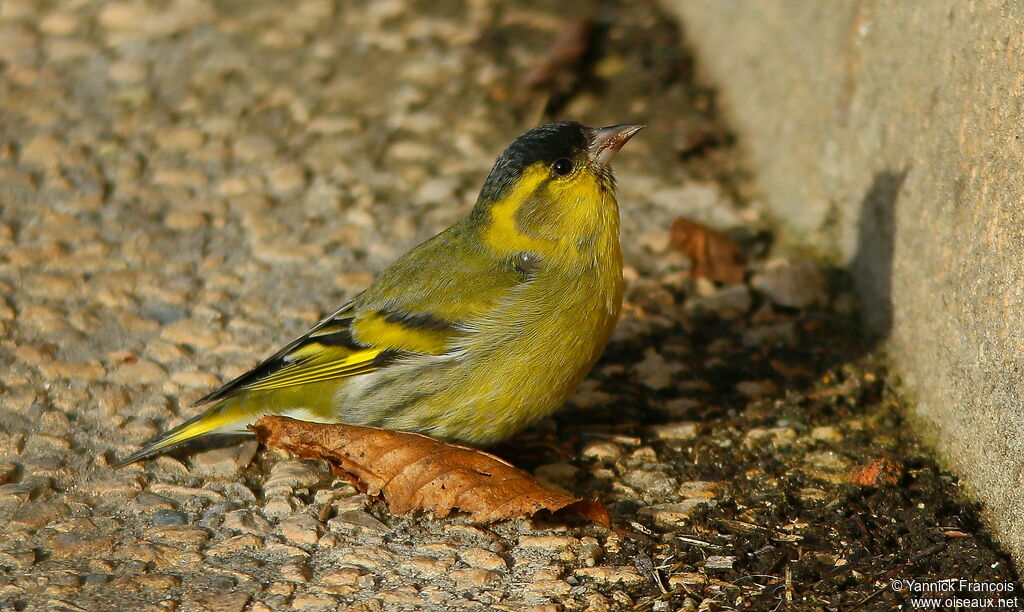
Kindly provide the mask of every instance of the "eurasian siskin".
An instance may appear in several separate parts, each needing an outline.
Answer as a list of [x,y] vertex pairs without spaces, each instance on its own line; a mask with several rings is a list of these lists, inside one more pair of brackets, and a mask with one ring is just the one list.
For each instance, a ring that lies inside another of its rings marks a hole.
[[369,287],[253,369],[196,402],[212,406],[205,412],[156,438],[118,465],[134,462],[201,435],[242,431],[259,417],[272,413],[309,421],[366,425],[419,432],[447,440],[479,445],[494,443],[549,415],[563,404],[601,355],[619,315],[622,301],[622,261],[619,243],[619,214],[610,159],[642,126],[630,125],[590,128],[569,120],[538,126],[515,139],[497,159],[469,216],[405,254],[377,277]]

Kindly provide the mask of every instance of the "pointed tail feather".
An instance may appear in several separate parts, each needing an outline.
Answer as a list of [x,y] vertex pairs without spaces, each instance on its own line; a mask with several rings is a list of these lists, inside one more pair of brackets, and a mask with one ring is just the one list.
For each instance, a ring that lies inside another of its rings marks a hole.
[[113,468],[119,468],[163,452],[195,438],[208,434],[235,431],[244,431],[244,426],[258,415],[250,414],[241,402],[226,400],[201,414],[147,442],[140,450],[113,464]]

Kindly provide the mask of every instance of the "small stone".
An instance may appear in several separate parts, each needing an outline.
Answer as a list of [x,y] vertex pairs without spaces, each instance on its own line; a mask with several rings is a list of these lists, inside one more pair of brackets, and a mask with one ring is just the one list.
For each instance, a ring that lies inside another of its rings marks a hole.
[[409,585],[410,586],[399,587],[386,591],[381,591],[378,595],[384,603],[394,606],[412,607],[419,608],[422,602],[419,596],[418,590],[415,586]]
[[292,610],[336,610],[338,603],[337,599],[328,594],[300,593],[294,596],[288,608]]
[[52,307],[37,303],[31,303],[20,306],[18,321],[44,333],[60,332],[69,329],[66,323],[66,315],[62,312]]
[[177,507],[175,503],[165,497],[147,492],[141,492],[134,497],[133,502],[133,511],[140,513],[149,513],[161,510],[173,510]]
[[149,15],[149,11],[145,6],[130,2],[117,2],[105,5],[99,16],[99,22],[103,27],[114,30],[134,31]]
[[622,457],[624,452],[620,444],[606,440],[594,440],[586,444],[581,451],[583,457],[595,459],[600,462],[609,463],[614,463]]
[[209,555],[219,556],[234,554],[246,550],[258,550],[264,547],[264,540],[258,536],[249,534],[241,534],[226,539],[209,548],[206,552]]
[[101,557],[108,554],[114,549],[115,539],[111,536],[88,536],[68,532],[56,534],[46,541],[46,548],[52,557],[61,559],[74,558],[87,558],[91,556]]
[[742,341],[745,346],[752,347],[759,347],[768,345],[797,346],[798,338],[794,323],[791,321],[784,321],[784,322],[754,327],[747,330],[743,333]]
[[750,291],[746,285],[740,284],[722,288],[709,296],[697,297],[687,300],[684,305],[684,310],[688,316],[710,314],[726,320],[739,318],[749,311],[752,305],[753,301]]
[[39,23],[39,29],[43,32],[60,36],[64,36],[72,33],[78,28],[80,21],[75,15],[69,13],[59,12],[54,12],[45,16]]
[[318,582],[321,584],[331,586],[356,586],[360,578],[365,575],[365,571],[352,568],[343,568],[328,573],[322,576]]
[[77,379],[93,381],[99,380],[105,377],[107,373],[105,369],[98,360],[90,360],[85,362],[54,361],[46,364],[40,365],[40,370],[44,376],[51,380],[58,379]]
[[572,589],[572,585],[562,580],[552,579],[533,580],[523,587],[523,593],[528,596],[537,597],[556,597],[568,595]]
[[627,586],[636,586],[646,583],[646,579],[638,574],[634,568],[627,566],[600,566],[602,567],[584,568],[579,568],[574,571],[574,575],[580,578],[589,579],[603,585],[620,584]]
[[711,499],[717,497],[717,489],[721,488],[721,483],[709,481],[688,481],[680,484],[677,494],[686,499]]
[[14,357],[21,362],[33,365],[38,365],[48,363],[53,361],[53,350],[50,346],[44,345],[24,344],[17,347],[14,352]]
[[612,610],[610,601],[603,595],[596,593],[589,593],[584,596],[584,601],[586,605],[583,612],[609,612]]
[[471,568],[451,571],[449,577],[454,581],[456,590],[460,591],[469,590],[473,590],[483,588],[499,580],[500,576],[498,573],[477,568]]
[[120,413],[128,404],[129,398],[127,393],[124,389],[118,388],[109,388],[107,389],[98,389],[94,390],[94,396],[98,405],[106,416],[112,417]]
[[426,578],[434,578],[446,575],[453,563],[447,559],[439,559],[427,556],[416,556],[405,560],[402,565],[403,569],[407,570],[416,575]]
[[191,487],[187,487],[158,482],[149,485],[149,490],[153,493],[186,500],[193,498],[198,498],[205,499],[214,503],[223,502],[225,498],[220,492],[210,489]]
[[763,270],[751,278],[751,285],[769,297],[774,303],[784,307],[803,308],[813,305],[822,305],[828,302],[827,281],[816,264],[808,260],[775,259],[766,263]]
[[642,383],[654,390],[660,390],[669,387],[679,373],[683,372],[686,368],[680,363],[666,361],[664,357],[653,348],[645,350],[645,359],[634,366],[636,372]]
[[274,465],[271,469],[269,476],[264,484],[265,489],[286,488],[290,489],[301,488],[310,488],[317,484],[322,479],[322,472],[311,464],[296,460],[283,460]]
[[578,559],[584,562],[586,566],[591,567],[595,566],[598,561],[604,556],[604,550],[595,538],[589,537],[585,537],[581,539],[581,545],[577,555]]
[[293,264],[311,262],[320,258],[324,255],[324,247],[320,244],[309,242],[304,243],[292,238],[283,238],[278,240],[269,239],[256,241],[252,244],[253,255],[260,261],[273,264],[289,263]]
[[303,563],[289,563],[281,567],[280,571],[280,575],[282,579],[292,582],[301,583],[305,583],[310,580],[311,574],[309,567]]
[[342,510],[333,518],[329,522],[330,528],[340,530],[349,531],[353,527],[363,528],[375,532],[383,532],[388,531],[388,527],[384,523],[373,517],[361,509]]
[[566,462],[560,462],[549,464],[541,465],[534,470],[534,476],[540,480],[563,486],[572,484],[578,472],[578,468]]
[[657,526],[666,529],[671,529],[677,527],[688,519],[696,508],[709,503],[708,499],[692,498],[676,503],[652,505],[641,508],[637,511],[637,515],[650,516]]
[[696,438],[699,434],[699,427],[697,423],[683,421],[681,422],[670,423],[651,427],[651,431],[657,438],[669,440],[691,440]]
[[532,580],[549,580],[560,579],[562,575],[561,568],[549,566],[541,569],[534,573]]
[[161,337],[171,342],[188,345],[198,348],[212,348],[220,344],[222,340],[222,334],[217,330],[213,329],[206,323],[192,319],[183,319],[162,327]]
[[164,223],[167,228],[178,230],[196,230],[205,226],[207,222],[205,215],[197,213],[190,213],[178,211],[168,213],[165,218]]
[[720,555],[711,555],[706,558],[704,566],[706,569],[719,570],[731,570],[736,560],[736,556]]
[[192,458],[191,471],[197,475],[209,478],[231,478],[235,476],[250,464],[258,451],[258,441],[254,439],[245,441],[228,446],[194,454]]
[[819,426],[812,428],[810,435],[812,439],[824,442],[833,443],[840,442],[845,438],[838,428],[831,426]]
[[[0,406],[7,410],[17,413],[26,413],[36,404],[37,394],[33,391],[23,388],[12,391],[5,388],[0,395]],[[9,444],[0,444],[0,447],[5,451],[13,451],[13,455],[21,452],[21,448],[13,448],[24,441],[13,438],[6,440],[0,437],[0,440],[11,443]],[[22,439],[25,434],[21,434]]]
[[261,536],[268,535],[273,529],[270,523],[256,512],[252,510],[243,509],[230,512],[225,514],[222,528],[228,530],[245,534],[251,534]]
[[138,359],[136,360],[119,364],[113,373],[112,378],[116,383],[127,385],[141,385],[154,384],[166,380],[166,373],[162,367],[151,361]]
[[24,164],[33,165],[45,168],[54,168],[59,164],[60,156],[63,146],[59,141],[52,137],[47,135],[40,135],[34,137],[27,142],[21,150],[20,161]]
[[361,546],[348,551],[339,559],[346,565],[364,568],[369,571],[380,574],[395,572],[397,560],[395,555],[388,550],[375,546]]
[[34,274],[26,279],[23,286],[28,294],[37,297],[52,299],[59,299],[74,294],[76,287],[79,283],[72,277],[53,274]]
[[413,198],[414,202],[419,205],[437,203],[446,203],[452,200],[458,185],[458,181],[451,177],[438,177],[428,180],[423,183],[416,192]]
[[473,547],[460,552],[459,557],[463,562],[472,567],[493,571],[508,571],[508,565],[505,559],[495,553],[483,548]]
[[188,596],[198,609],[204,612],[242,612],[246,607],[250,599],[250,595],[242,592],[228,592],[224,593],[212,592],[199,592],[197,593],[192,593]]
[[300,516],[287,519],[280,524],[280,529],[283,536],[289,541],[298,545],[311,545],[316,544],[323,530],[323,524],[309,516]]
[[284,164],[271,169],[267,174],[268,185],[273,192],[280,195],[284,195],[299,190],[305,186],[307,178],[307,170],[300,165],[292,163],[293,164]]
[[778,393],[778,389],[774,382],[770,380],[765,380],[761,381],[743,381],[736,384],[735,388],[738,393],[748,398],[754,399],[774,395]]
[[67,438],[45,434],[36,433],[28,437],[25,448],[25,452],[30,455],[42,455],[55,452],[59,453],[71,449],[71,442]]
[[376,576],[372,575],[363,575],[357,582],[358,586],[362,589],[367,590],[371,590],[376,589],[379,584],[380,580]]
[[402,161],[427,161],[433,158],[437,153],[436,149],[414,141],[397,141],[388,148],[387,154],[397,160]]
[[153,516],[152,521],[154,525],[162,526],[177,525],[183,525],[187,524],[187,518],[183,513],[172,510],[162,509],[156,512]]
[[146,532],[146,537],[150,540],[188,549],[195,550],[209,540],[210,534],[207,530],[201,527],[185,525],[177,526],[176,525],[153,527]]
[[670,587],[675,588],[704,585],[710,581],[707,576],[698,572],[678,572],[670,574],[668,581]]
[[160,147],[169,150],[188,153],[192,152],[201,147],[204,141],[204,137],[201,131],[195,128],[189,127],[172,127],[161,130],[156,141]]
[[209,373],[201,372],[176,372],[171,377],[171,382],[188,388],[197,389],[207,389],[218,386],[220,381],[217,377]]
[[37,557],[35,551],[28,549],[22,550],[8,550],[0,551],[0,565],[17,568],[24,570],[32,567],[37,561]]
[[356,118],[343,116],[325,116],[313,118],[309,123],[307,127],[309,131],[327,135],[334,135],[346,132],[350,132],[358,130],[360,125]]
[[0,461],[0,485],[4,485],[10,483],[17,477],[18,471],[18,465],[14,463],[4,461]]
[[520,535],[518,542],[518,546],[522,548],[528,548],[555,551],[576,548],[580,542],[577,538],[566,536],[544,535]]
[[592,408],[610,405],[616,400],[616,396],[600,389],[601,382],[592,380],[586,380],[579,387],[570,399],[573,406],[582,409]]
[[751,447],[765,442],[769,442],[774,446],[778,447],[790,445],[797,437],[797,433],[793,428],[787,427],[778,427],[774,428],[755,428],[748,431],[744,438],[743,444],[747,447]]
[[661,471],[645,470],[632,470],[622,475],[622,481],[629,486],[648,497],[664,497],[673,494],[679,484],[675,478]]
[[835,484],[843,484],[847,482],[852,463],[849,459],[833,451],[811,452],[804,456],[802,470],[810,476],[822,480]]
[[[36,529],[63,519],[67,517],[70,511],[66,504],[59,502],[36,501],[22,504],[10,519],[10,524]],[[15,492],[15,487],[25,489],[26,495],[30,494],[35,488],[22,484],[14,485],[0,485],[4,490],[0,495],[2,497],[9,492]]]
[[116,83],[121,84],[138,84],[144,82],[149,74],[146,65],[138,62],[123,59],[114,62],[110,65],[108,73],[110,79]]
[[190,169],[163,168],[157,169],[153,172],[152,180],[153,184],[165,187],[178,187],[197,191],[205,187],[208,182],[206,175],[202,171]]
[[635,449],[629,456],[630,461],[643,462],[653,463],[658,461],[657,453],[651,446],[644,446]]

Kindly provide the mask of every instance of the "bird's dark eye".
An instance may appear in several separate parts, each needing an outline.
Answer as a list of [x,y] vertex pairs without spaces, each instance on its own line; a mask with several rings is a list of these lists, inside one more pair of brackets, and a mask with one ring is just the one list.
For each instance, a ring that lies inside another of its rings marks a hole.
[[538,254],[524,251],[514,254],[512,262],[514,269],[523,276],[525,280],[531,280],[533,276],[539,268],[542,262],[541,258]]
[[552,170],[556,175],[563,176],[570,174],[573,170],[573,163],[570,159],[562,158],[554,162],[552,166]]

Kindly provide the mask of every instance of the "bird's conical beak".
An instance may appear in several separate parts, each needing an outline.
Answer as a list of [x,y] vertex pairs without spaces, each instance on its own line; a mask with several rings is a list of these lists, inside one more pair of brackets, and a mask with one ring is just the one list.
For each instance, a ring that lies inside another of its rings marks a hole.
[[592,165],[596,168],[605,168],[614,156],[628,140],[646,126],[634,124],[622,124],[598,128],[590,128],[588,134],[589,139],[588,154]]

